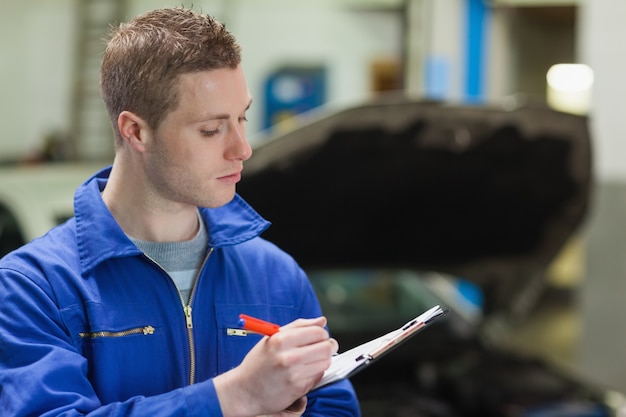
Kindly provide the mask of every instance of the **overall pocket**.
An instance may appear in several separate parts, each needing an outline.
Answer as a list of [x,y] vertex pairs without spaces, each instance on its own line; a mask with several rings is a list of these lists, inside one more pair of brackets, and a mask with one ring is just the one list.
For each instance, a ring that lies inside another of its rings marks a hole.
[[277,324],[282,326],[296,319],[298,311],[294,306],[283,306],[252,304],[219,304],[215,306],[216,310],[216,317],[218,325],[218,373],[223,373],[239,365],[246,355],[263,336],[258,334],[242,331],[239,322],[239,314],[245,314]]
[[100,303],[88,303],[83,306],[76,306],[62,311],[77,347],[87,361],[88,377],[101,400],[105,402],[123,400],[136,395],[153,395],[172,389],[175,385],[172,369],[184,368],[182,360],[172,360],[176,356],[173,347],[168,345],[167,330],[162,320],[158,309],[154,305],[136,304],[108,306]]

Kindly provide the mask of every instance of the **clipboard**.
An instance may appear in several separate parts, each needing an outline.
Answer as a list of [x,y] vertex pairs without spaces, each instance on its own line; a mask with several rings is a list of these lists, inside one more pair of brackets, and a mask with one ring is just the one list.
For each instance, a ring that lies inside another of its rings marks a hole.
[[425,328],[435,320],[443,316],[447,311],[436,305],[397,329],[342,353],[338,355],[333,356],[330,367],[326,370],[321,380],[312,389],[313,391],[343,379],[348,378],[359,372],[402,343]]

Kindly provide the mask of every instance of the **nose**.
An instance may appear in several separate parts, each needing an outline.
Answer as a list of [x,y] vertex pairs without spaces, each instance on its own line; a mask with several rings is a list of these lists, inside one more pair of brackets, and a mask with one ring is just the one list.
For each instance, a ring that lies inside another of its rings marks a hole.
[[245,132],[244,126],[235,126],[232,130],[233,133],[230,136],[229,140],[229,144],[227,147],[227,159],[231,159],[244,161],[250,158],[252,154],[252,149],[247,139]]

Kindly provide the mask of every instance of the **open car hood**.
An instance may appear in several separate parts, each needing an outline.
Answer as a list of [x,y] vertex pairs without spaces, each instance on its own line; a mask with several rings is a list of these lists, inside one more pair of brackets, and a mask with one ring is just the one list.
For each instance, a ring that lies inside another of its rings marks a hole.
[[485,313],[510,309],[515,298],[542,284],[545,271],[565,243],[581,224],[588,210],[591,184],[591,153],[587,118],[540,107],[527,106],[508,111],[493,107],[469,105],[446,105],[397,97],[368,102],[304,121],[294,129],[274,135],[255,148],[253,156],[247,163],[238,191],[258,212],[273,223],[263,236],[287,251],[307,270],[323,268],[408,268],[445,273],[471,280],[483,289]]

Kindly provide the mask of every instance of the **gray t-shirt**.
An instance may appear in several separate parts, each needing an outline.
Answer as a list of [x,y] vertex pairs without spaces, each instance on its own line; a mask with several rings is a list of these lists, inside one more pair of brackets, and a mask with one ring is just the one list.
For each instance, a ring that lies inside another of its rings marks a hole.
[[199,218],[200,227],[196,236],[192,239],[188,241],[178,242],[156,242],[139,240],[130,237],[133,243],[149,257],[161,266],[170,276],[176,285],[186,303],[188,302],[195,279],[203,263],[206,256],[208,244],[208,233],[203,220]]

